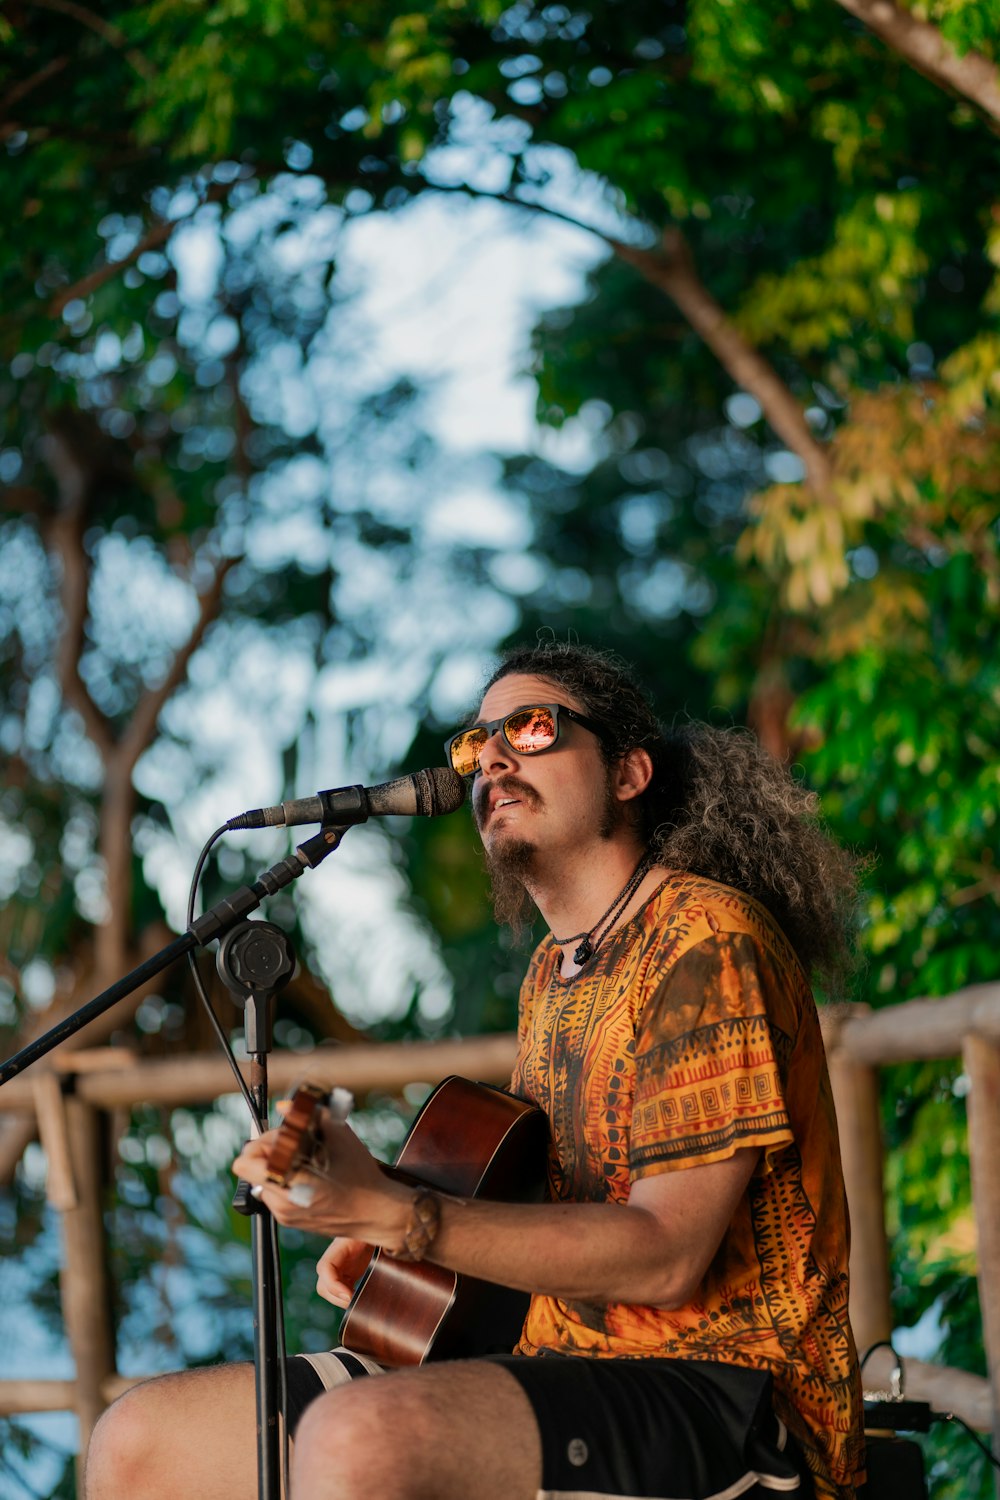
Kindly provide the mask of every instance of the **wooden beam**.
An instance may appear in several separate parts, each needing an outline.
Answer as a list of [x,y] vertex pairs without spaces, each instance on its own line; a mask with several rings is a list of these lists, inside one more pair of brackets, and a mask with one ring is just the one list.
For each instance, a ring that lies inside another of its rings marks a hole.
[[[963,1038],[970,1030],[1000,1043],[1000,983],[974,985],[947,997],[906,1001],[874,1011],[865,1006],[820,1008],[820,1019],[831,1050],[834,1044],[857,1062],[876,1066],[900,1062],[960,1056]],[[340,1082],[360,1094],[372,1089],[398,1090],[415,1081],[435,1082],[453,1072],[497,1082],[508,1076],[516,1047],[512,1033],[425,1043],[376,1044],[317,1049],[307,1054],[275,1052],[268,1062],[273,1089],[287,1089],[308,1073],[322,1083]],[[78,1096],[100,1107],[113,1108],[144,1102],[183,1104],[205,1102],[235,1090],[224,1060],[207,1054],[129,1064],[117,1051],[103,1069],[92,1051],[79,1078]],[[0,1089],[0,1113],[35,1114],[31,1072]]]
[[103,1072],[109,1069],[133,1066],[140,1062],[140,1055],[134,1048],[119,1046],[96,1046],[88,1048],[57,1050],[50,1055],[51,1065],[55,1071],[63,1073]]
[[859,1353],[890,1337],[893,1325],[890,1297],[891,1286],[884,1211],[883,1149],[879,1105],[877,1072],[872,1066],[858,1063],[837,1046],[830,1052],[829,1065],[837,1116],[851,1228],[850,1279],[850,1318]]
[[65,1101],[59,1079],[53,1071],[43,1070],[33,1077],[35,1105],[39,1136],[47,1163],[46,1194],[49,1204],[59,1212],[66,1212],[79,1206],[71,1158]]
[[[453,1073],[488,1082],[508,1082],[517,1046],[514,1034],[505,1033],[473,1038],[409,1044],[378,1044],[316,1049],[307,1053],[274,1052],[267,1060],[271,1092],[287,1091],[306,1077],[325,1086],[342,1085],[361,1095],[372,1090],[397,1092],[414,1082],[435,1083]],[[222,1056],[200,1055],[143,1061],[130,1066],[78,1074],[75,1097],[94,1106],[109,1109],[141,1103],[190,1104],[206,1102],[237,1091],[230,1070]],[[30,1072],[12,1080],[0,1092],[0,1112],[32,1110],[35,1104]]]
[[[55,1411],[72,1411],[75,1405],[77,1387],[75,1381],[29,1378],[18,1380],[0,1380],[0,1416]],[[107,1377],[101,1384],[101,1398],[108,1405],[134,1386],[156,1377],[152,1375],[126,1376],[115,1373]]]
[[1000,983],[987,983],[969,987],[946,997],[913,999],[874,1010],[863,1007],[830,1007],[830,1020],[825,1020],[825,1008],[819,1011],[825,1034],[831,1024],[836,1033],[836,1044],[857,1061],[877,1065],[961,1056],[963,1039],[971,1030],[1000,1042]]
[[963,1052],[964,1064],[970,1083],[968,1096],[969,1155],[974,1207],[978,1238],[977,1270],[983,1331],[991,1384],[993,1407],[993,1449],[1000,1452],[1000,1047],[994,1041],[973,1034],[966,1038]]
[[102,1384],[102,1396],[105,1401],[109,1405],[127,1391],[136,1386],[167,1372],[161,1371],[154,1374],[127,1376],[115,1373],[109,1376]]
[[[77,1205],[61,1215],[64,1249],[64,1264],[60,1279],[63,1312],[76,1370],[74,1405],[79,1423],[79,1470],[94,1426],[106,1404],[102,1385],[114,1372],[115,1346],[104,1234],[100,1128],[96,1109],[72,1096],[64,1101]],[[82,1472],[78,1472],[78,1491],[83,1494]]]
[[[970,1030],[1000,1043],[1000,983],[971,986],[948,997],[911,1000],[873,1011],[864,1006],[821,1008],[820,1018],[829,1046],[836,1045],[855,1061],[876,1066],[900,1062],[960,1056],[963,1038]],[[508,1076],[516,1045],[512,1033],[425,1043],[376,1044],[317,1049],[306,1054],[275,1052],[268,1061],[273,1090],[290,1088],[308,1073],[322,1083],[340,1082],[360,1094],[372,1089],[398,1090],[415,1081],[435,1082],[453,1072],[497,1082]],[[128,1064],[117,1053],[112,1067],[100,1068],[92,1053],[78,1079],[78,1096],[100,1107],[113,1108],[144,1102],[183,1104],[205,1102],[235,1090],[224,1060],[207,1054]],[[35,1113],[31,1073],[10,1081],[0,1093],[0,1113]]]
[[[935,1411],[952,1413],[961,1418],[977,1431],[988,1433],[992,1430],[992,1394],[989,1379],[964,1371],[906,1356],[901,1362],[905,1395],[911,1399],[927,1402]],[[863,1374],[863,1386],[866,1391],[889,1391],[892,1372],[897,1362],[890,1350],[880,1349],[872,1354],[866,1362]]]
[[75,1403],[76,1385],[72,1380],[29,1379],[0,1381],[0,1415],[7,1416],[39,1412],[73,1410]]

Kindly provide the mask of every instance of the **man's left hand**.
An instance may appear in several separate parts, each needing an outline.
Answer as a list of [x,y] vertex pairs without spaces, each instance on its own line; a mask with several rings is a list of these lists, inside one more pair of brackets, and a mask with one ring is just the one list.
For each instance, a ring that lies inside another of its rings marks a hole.
[[[411,1192],[391,1180],[348,1125],[334,1122],[326,1111],[320,1112],[320,1146],[313,1163],[294,1172],[290,1186],[307,1188],[297,1203],[288,1189],[268,1182],[267,1161],[280,1133],[275,1129],[247,1142],[231,1168],[235,1174],[258,1190],[256,1194],[280,1224],[332,1237],[367,1238],[371,1244],[382,1242],[371,1238],[373,1228],[391,1236],[397,1220],[404,1225]],[[287,1101],[279,1102],[278,1111],[287,1112]]]

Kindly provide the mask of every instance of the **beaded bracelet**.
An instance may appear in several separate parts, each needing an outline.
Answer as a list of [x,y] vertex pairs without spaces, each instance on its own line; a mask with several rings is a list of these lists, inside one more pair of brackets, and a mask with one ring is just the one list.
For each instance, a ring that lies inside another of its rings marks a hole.
[[411,1204],[411,1213],[404,1235],[402,1248],[396,1251],[385,1251],[391,1258],[402,1261],[417,1262],[422,1261],[440,1230],[441,1208],[440,1201],[432,1190],[422,1187],[415,1192]]

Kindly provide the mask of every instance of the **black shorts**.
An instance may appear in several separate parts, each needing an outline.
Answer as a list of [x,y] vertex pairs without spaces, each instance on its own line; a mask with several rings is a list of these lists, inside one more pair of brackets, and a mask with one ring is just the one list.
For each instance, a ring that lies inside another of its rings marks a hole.
[[[490,1356],[490,1362],[503,1364],[518,1381],[533,1407],[541,1436],[543,1459],[541,1500],[609,1496],[651,1500],[734,1500],[738,1497],[788,1495],[804,1500],[814,1494],[803,1457],[771,1408],[771,1377],[766,1373],[715,1363],[658,1359],[602,1359],[554,1355],[550,1357]],[[379,1367],[341,1349],[322,1356],[300,1356],[288,1361],[289,1428],[292,1432],[306,1405],[326,1389],[361,1375],[381,1373]]]

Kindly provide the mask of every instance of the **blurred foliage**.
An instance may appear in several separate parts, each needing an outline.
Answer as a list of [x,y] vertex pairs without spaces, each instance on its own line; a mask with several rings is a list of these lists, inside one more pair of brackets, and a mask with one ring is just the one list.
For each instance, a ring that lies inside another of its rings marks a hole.
[[[8,1038],[50,1003],[85,999],[110,925],[131,955],[164,926],[166,847],[194,834],[187,804],[218,795],[222,740],[198,706],[215,693],[238,745],[263,732],[278,797],[296,790],[321,736],[358,767],[440,759],[438,669],[457,645],[468,655],[544,630],[618,648],[655,687],[661,712],[750,721],[766,744],[800,764],[836,834],[870,858],[857,997],[877,1006],[995,978],[998,940],[1000,381],[1000,168],[992,125],[959,93],[943,94],[835,5],[796,0],[779,15],[763,0],[604,0],[588,7],[488,0],[339,1],[321,8],[263,0],[55,7],[20,0],[1,17],[5,235],[0,240],[0,482],[0,743],[9,762],[0,821],[6,851],[0,1011]],[[531,532],[521,547],[434,543],[421,526],[424,496],[448,469],[428,435],[421,387],[363,362],[356,284],[340,272],[354,222],[434,193],[510,199],[515,223],[548,211],[593,226],[610,244],[578,304],[542,314],[529,358],[544,434],[530,454],[504,456],[503,485]],[[167,1359],[201,1360],[246,1349],[229,1316],[246,1289],[220,1269],[242,1232],[198,1179],[197,1160],[219,1170],[226,1115],[135,1119],[119,1139],[114,1227],[123,1330],[156,1333]],[[900,1325],[935,1324],[944,1359],[981,1369],[961,1074],[924,1064],[885,1077],[895,1307]],[[455,990],[450,1014],[426,1006],[427,963],[402,966],[379,1036],[508,1028],[525,956],[494,936],[469,826],[454,819],[412,825],[382,857]],[[610,252],[614,240],[648,249],[681,225],[702,287],[804,415],[832,475],[825,494],[802,483],[803,465],[656,286]],[[996,58],[995,4],[937,0],[919,9],[959,51]],[[147,1048],[191,1045],[190,1008],[178,979],[139,1011]],[[961,1442],[935,1436],[935,1495],[987,1493]],[[323,1336],[309,1302],[309,1247],[290,1247],[290,1322],[306,1342]],[[299,901],[282,910],[318,979],[348,987]],[[250,852],[229,848],[209,873],[210,892],[247,878]],[[323,1033],[332,1016],[306,992],[289,1022],[303,1038]],[[365,669],[392,664],[393,703],[365,683]],[[20,1185],[27,1245],[40,1221],[28,1176]],[[389,1102],[372,1116],[388,1147],[402,1118]],[[153,704],[140,757],[128,762],[129,736]],[[188,1337],[185,1298],[214,1313]],[[321,686],[351,705],[332,728]],[[36,1299],[54,1313],[54,1267]]]

